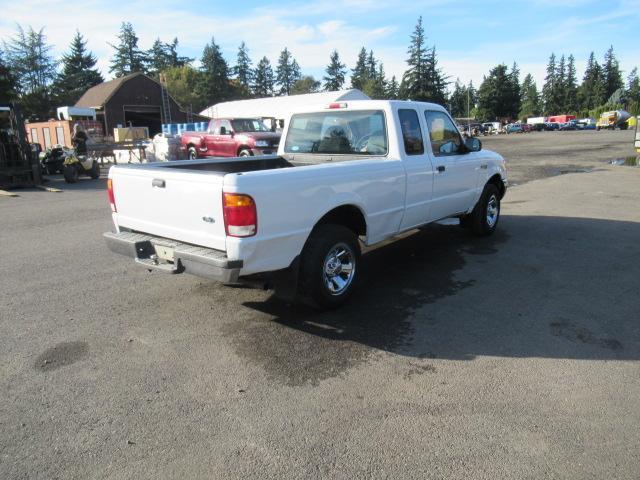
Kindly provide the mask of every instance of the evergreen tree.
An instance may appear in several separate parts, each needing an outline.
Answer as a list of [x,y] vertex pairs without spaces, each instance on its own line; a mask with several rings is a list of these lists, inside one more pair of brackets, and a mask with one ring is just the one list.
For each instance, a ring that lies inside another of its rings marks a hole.
[[627,89],[626,94],[628,102],[627,107],[630,113],[634,115],[640,115],[640,80],[638,77],[638,70],[636,66],[630,73],[627,80]]
[[300,69],[296,61],[289,50],[285,47],[280,55],[276,69],[276,84],[280,87],[279,92],[280,95],[288,95],[291,93],[293,86],[301,77]]
[[169,68],[182,67],[189,65],[193,60],[192,58],[181,56],[177,54],[178,40],[176,36],[171,43],[166,45],[166,52],[167,52]]
[[519,115],[520,119],[525,120],[526,118],[539,116],[542,112],[542,108],[540,102],[540,98],[536,84],[531,74],[527,74],[522,84],[521,89],[522,96],[521,99],[521,105]]
[[519,102],[514,102],[512,84],[513,78],[508,71],[508,66],[501,64],[495,67],[490,71],[489,76],[485,77],[478,91],[478,115],[481,120],[492,121],[507,119],[511,120],[517,118],[519,111]]
[[244,41],[243,41],[239,47],[237,57],[236,65],[234,68],[234,73],[239,83],[248,91],[252,83],[252,62],[249,56],[248,49]]
[[213,37],[210,44],[205,45],[202,56],[200,70],[202,74],[200,80],[198,90],[206,105],[214,105],[230,98],[231,92],[229,82],[229,68],[227,62],[223,57],[219,47]]
[[362,92],[374,99],[382,99],[386,98],[387,92],[387,81],[386,83],[384,68],[382,63],[377,63],[371,54],[370,58],[378,65],[374,75],[369,74],[363,86]]
[[520,71],[515,61],[512,66],[511,72],[509,73],[508,92],[509,92],[508,99],[509,108],[514,114],[514,118],[517,117],[521,107],[521,98],[520,81],[519,79]]
[[274,74],[270,62],[265,55],[258,63],[253,75],[253,93],[257,98],[274,96]]
[[55,78],[56,72],[56,63],[50,53],[53,47],[47,43],[43,28],[36,32],[31,27],[26,31],[18,25],[16,35],[7,42],[3,42],[6,63],[15,81],[16,90],[26,115],[43,119],[51,115],[52,111],[51,98],[51,85]]
[[578,90],[578,101],[581,113],[587,116],[589,111],[604,104],[606,100],[605,97],[605,88],[602,70],[600,66],[596,60],[593,52],[590,53],[582,83]]
[[312,76],[308,75],[302,77],[296,81],[292,88],[291,93],[294,94],[302,94],[315,93],[319,91],[321,87],[321,83]]
[[391,100],[398,99],[399,97],[399,85],[395,75],[394,74],[389,82],[388,81],[387,88],[386,97]]
[[119,45],[108,44],[115,49],[115,53],[112,59],[110,69],[110,73],[114,73],[116,77],[121,77],[136,72],[146,72],[145,65],[147,61],[147,57],[145,53],[139,49],[138,44],[139,40],[135,32],[131,23],[127,22],[123,22],[120,29],[120,34],[118,35]]
[[449,111],[453,117],[459,118],[467,116],[467,90],[464,85],[461,84],[459,79],[456,79],[453,90],[450,96],[448,101]]
[[605,101],[610,97],[618,90],[624,87],[622,76],[617,58],[616,58],[613,50],[613,46],[610,47],[605,54],[603,68],[603,79],[605,90],[604,94],[605,96]]
[[62,56],[62,70],[56,80],[53,88],[57,103],[64,105],[73,105],[81,96],[88,89],[103,82],[104,80],[101,74],[95,67],[97,60],[95,56],[86,48],[86,41],[77,30],[70,45],[70,51]]
[[565,106],[564,106],[566,94],[566,63],[565,56],[566,55],[562,54],[560,60],[557,65],[556,80],[556,88],[557,102],[558,108],[556,113],[565,112]]
[[340,62],[339,54],[337,50],[333,50],[330,57],[330,61],[325,70],[326,74],[323,78],[324,82],[324,89],[327,91],[337,91],[342,89],[345,81],[346,69],[346,65]]
[[577,79],[574,56],[571,54],[568,58],[565,81],[564,82],[564,92],[563,111],[567,113],[576,113],[578,110],[578,92]]
[[157,77],[161,72],[170,67],[170,59],[167,45],[157,38],[150,49],[146,52],[148,65],[147,70],[150,74]]
[[563,96],[562,93],[562,86],[559,77],[559,70],[557,66],[555,54],[552,53],[547,66],[547,74],[545,78],[545,83],[542,91],[543,109],[545,114],[548,115],[558,114],[562,109]]
[[6,103],[11,101],[16,98],[16,84],[15,79],[8,66],[4,63],[1,55],[2,51],[0,49],[0,103]]
[[377,60],[375,59],[373,50],[370,50],[366,61],[367,77],[370,79],[375,79],[377,74]]
[[352,69],[351,82],[352,88],[362,90],[367,79],[368,79],[367,58],[367,53],[365,47],[362,47],[358,55],[355,67],[356,68]]
[[402,83],[400,88],[402,97],[422,101],[429,101],[442,104],[446,103],[446,88],[447,82],[437,65],[437,59],[435,47],[427,48],[426,41],[422,24],[422,17],[419,17],[418,22],[412,35],[408,53],[409,57],[407,63],[409,67],[403,76]]

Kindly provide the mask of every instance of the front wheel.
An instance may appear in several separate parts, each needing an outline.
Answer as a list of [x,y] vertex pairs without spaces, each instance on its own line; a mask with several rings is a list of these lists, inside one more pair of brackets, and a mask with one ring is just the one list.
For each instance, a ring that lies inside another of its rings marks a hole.
[[500,196],[497,186],[489,182],[485,187],[479,200],[470,215],[464,221],[461,221],[461,225],[466,225],[470,227],[475,235],[480,236],[488,236],[493,234],[497,226],[500,215]]
[[188,150],[188,159],[190,160],[194,160],[198,158],[197,152],[195,147],[190,147]]
[[78,180],[79,174],[78,169],[75,164],[71,164],[69,165],[65,165],[63,169],[63,175],[66,182],[67,183],[76,183]]
[[323,310],[335,308],[345,303],[352,294],[359,270],[360,250],[356,234],[345,226],[328,224],[321,225],[314,229],[306,244],[302,253],[300,267],[298,291],[301,300],[316,308]]
[[250,150],[246,149],[241,149],[239,153],[239,157],[247,157],[251,156],[251,154]]

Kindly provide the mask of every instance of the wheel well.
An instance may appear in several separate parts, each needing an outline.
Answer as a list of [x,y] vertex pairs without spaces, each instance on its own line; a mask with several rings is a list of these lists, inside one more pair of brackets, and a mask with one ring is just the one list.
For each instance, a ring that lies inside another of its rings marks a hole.
[[356,235],[361,236],[366,235],[367,231],[366,221],[363,214],[359,208],[353,205],[345,205],[336,208],[330,211],[321,218],[316,224],[316,226],[324,224],[334,224],[341,225],[353,231]]
[[241,145],[237,150],[237,155],[239,156],[241,151],[244,150],[248,150],[250,154],[252,154],[251,151],[250,147],[247,145]]
[[501,200],[505,193],[506,189],[501,177],[499,174],[495,174],[489,179],[487,183],[491,183],[495,185],[499,192]]
[[194,146],[196,145],[192,143],[188,143],[187,148],[188,149],[193,148],[197,148]]

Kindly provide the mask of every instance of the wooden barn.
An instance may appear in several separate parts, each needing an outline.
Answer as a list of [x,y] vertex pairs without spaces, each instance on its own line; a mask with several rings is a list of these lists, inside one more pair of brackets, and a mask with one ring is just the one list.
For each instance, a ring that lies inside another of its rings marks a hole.
[[197,119],[188,120],[188,115],[182,108],[171,96],[167,95],[165,99],[169,107],[168,115],[163,113],[162,90],[160,83],[142,73],[134,73],[105,82],[88,89],[78,101],[75,106],[96,109],[97,119],[102,121],[107,135],[113,135],[113,128],[122,128],[130,126],[148,127],[150,135],[161,132],[161,123],[184,123],[188,121],[199,121],[200,117],[196,115]]

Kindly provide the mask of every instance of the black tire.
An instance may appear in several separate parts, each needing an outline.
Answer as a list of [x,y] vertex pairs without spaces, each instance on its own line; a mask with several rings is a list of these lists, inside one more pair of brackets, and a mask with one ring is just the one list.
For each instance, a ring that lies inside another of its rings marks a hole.
[[249,149],[244,148],[239,151],[239,157],[247,157],[251,156],[251,153]]
[[488,236],[493,234],[496,229],[500,215],[500,196],[498,188],[492,183],[486,184],[482,194],[473,211],[468,217],[469,224],[474,234],[478,236]]
[[198,158],[198,156],[196,148],[192,146],[193,147],[189,147],[187,156],[189,160],[194,160]]
[[67,184],[68,183],[76,183],[78,180],[79,174],[78,169],[75,165],[71,164],[73,165],[65,165],[63,171],[64,178]]
[[[298,286],[298,299],[304,303],[321,310],[337,308],[346,302],[352,294],[359,274],[360,260],[360,249],[356,235],[352,230],[340,225],[327,224],[316,227],[311,234],[306,243],[301,256]],[[346,265],[350,265],[350,271],[342,270]],[[344,250],[344,255],[339,253]],[[329,273],[329,268],[334,271]]]
[[99,163],[95,160],[94,160],[91,168],[89,172],[89,174],[90,178],[94,179],[98,179],[100,177],[101,171]]

